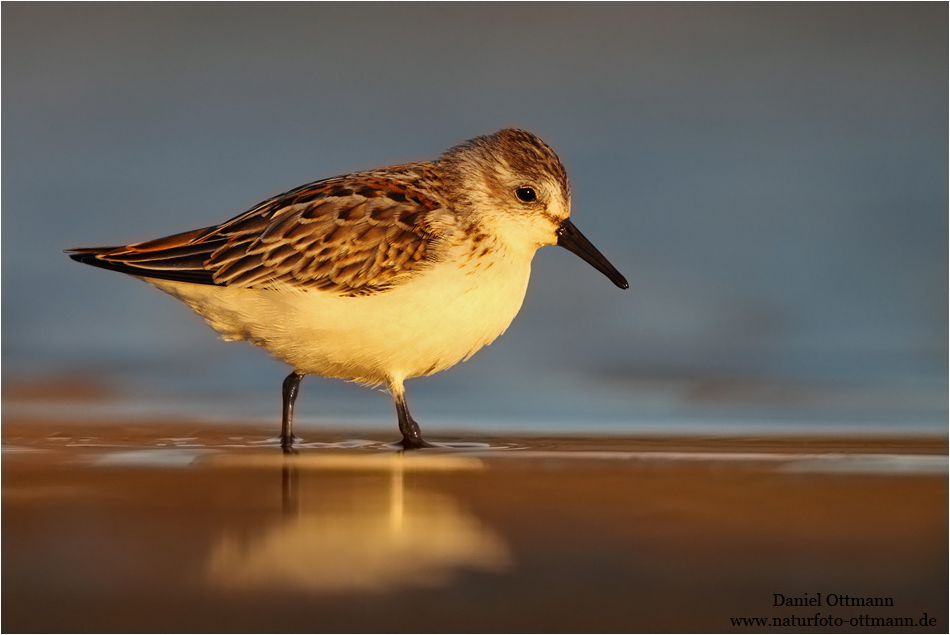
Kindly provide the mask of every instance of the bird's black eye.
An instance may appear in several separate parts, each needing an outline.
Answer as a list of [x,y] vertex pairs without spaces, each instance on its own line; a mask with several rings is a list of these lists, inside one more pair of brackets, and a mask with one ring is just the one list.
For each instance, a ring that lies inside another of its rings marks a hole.
[[521,187],[516,189],[516,197],[523,202],[531,202],[536,201],[537,197],[534,189],[529,187]]

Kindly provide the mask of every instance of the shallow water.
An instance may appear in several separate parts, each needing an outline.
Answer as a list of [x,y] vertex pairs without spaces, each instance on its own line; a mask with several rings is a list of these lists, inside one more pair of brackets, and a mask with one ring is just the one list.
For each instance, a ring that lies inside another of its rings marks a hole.
[[[3,429],[3,630],[8,631],[166,630],[309,631],[734,631],[731,617],[803,615],[803,609],[773,606],[773,595],[825,597],[823,608],[808,607],[807,615],[937,616],[937,632],[947,629],[947,444],[942,439],[806,438],[546,437],[436,438],[448,447],[409,454],[391,450],[392,433],[323,432],[290,457],[278,452],[269,426],[223,426],[162,422],[134,426],[5,421]],[[828,594],[893,598],[895,607],[827,607]]]

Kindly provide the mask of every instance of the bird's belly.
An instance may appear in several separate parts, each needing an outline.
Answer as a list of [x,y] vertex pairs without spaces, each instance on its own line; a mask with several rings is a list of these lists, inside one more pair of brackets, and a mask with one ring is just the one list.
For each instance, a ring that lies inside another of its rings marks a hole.
[[319,291],[240,289],[154,280],[146,281],[188,303],[228,340],[243,339],[261,346],[302,373],[344,378],[370,384],[384,383],[438,372],[462,361],[503,333],[522,305],[530,271],[530,263],[495,262],[493,266],[436,267],[389,291],[365,296],[345,297]]

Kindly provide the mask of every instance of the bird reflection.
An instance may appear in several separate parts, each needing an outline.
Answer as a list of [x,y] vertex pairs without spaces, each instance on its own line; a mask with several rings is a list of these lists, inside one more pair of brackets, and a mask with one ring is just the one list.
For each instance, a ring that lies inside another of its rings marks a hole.
[[[501,573],[511,564],[510,552],[500,536],[458,505],[451,497],[406,483],[405,472],[423,464],[397,454],[373,465],[384,468],[384,473],[334,472],[332,492],[323,487],[313,487],[313,495],[300,504],[301,488],[306,495],[308,480],[305,472],[302,487],[297,469],[306,470],[307,466],[290,458],[282,467],[282,517],[255,536],[245,537],[233,531],[221,536],[213,548],[207,569],[213,584],[234,589],[285,586],[312,591],[379,590],[408,585],[437,586],[449,583],[461,568]],[[453,469],[451,457],[439,457],[444,469]],[[472,467],[470,461],[460,461],[454,469]]]
[[296,514],[299,508],[299,492],[298,488],[299,476],[299,472],[296,466],[288,462],[283,465],[281,469],[282,475],[282,510],[285,515],[292,515]]

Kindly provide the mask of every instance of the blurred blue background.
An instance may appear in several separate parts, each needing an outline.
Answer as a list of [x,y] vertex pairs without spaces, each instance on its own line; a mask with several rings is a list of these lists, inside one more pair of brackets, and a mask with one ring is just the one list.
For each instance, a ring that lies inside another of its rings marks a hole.
[[[572,177],[574,221],[631,281],[625,293],[571,254],[552,247],[539,251],[524,309],[504,336],[464,365],[408,384],[410,404],[425,429],[599,432],[771,430],[946,433],[948,326],[948,9],[946,4],[138,4],[4,4],[2,8],[2,363],[5,402],[45,385],[51,397],[29,407],[75,408],[56,398],[55,387],[72,376],[102,387],[126,414],[276,421],[284,367],[248,344],[223,343],[191,310],[137,280],[73,263],[63,248],[134,242],[220,222],[277,193],[324,176],[430,158],[460,141],[512,125],[541,135],[559,154]],[[394,417],[388,396],[334,380],[307,379],[298,414],[305,422],[391,425]]]

